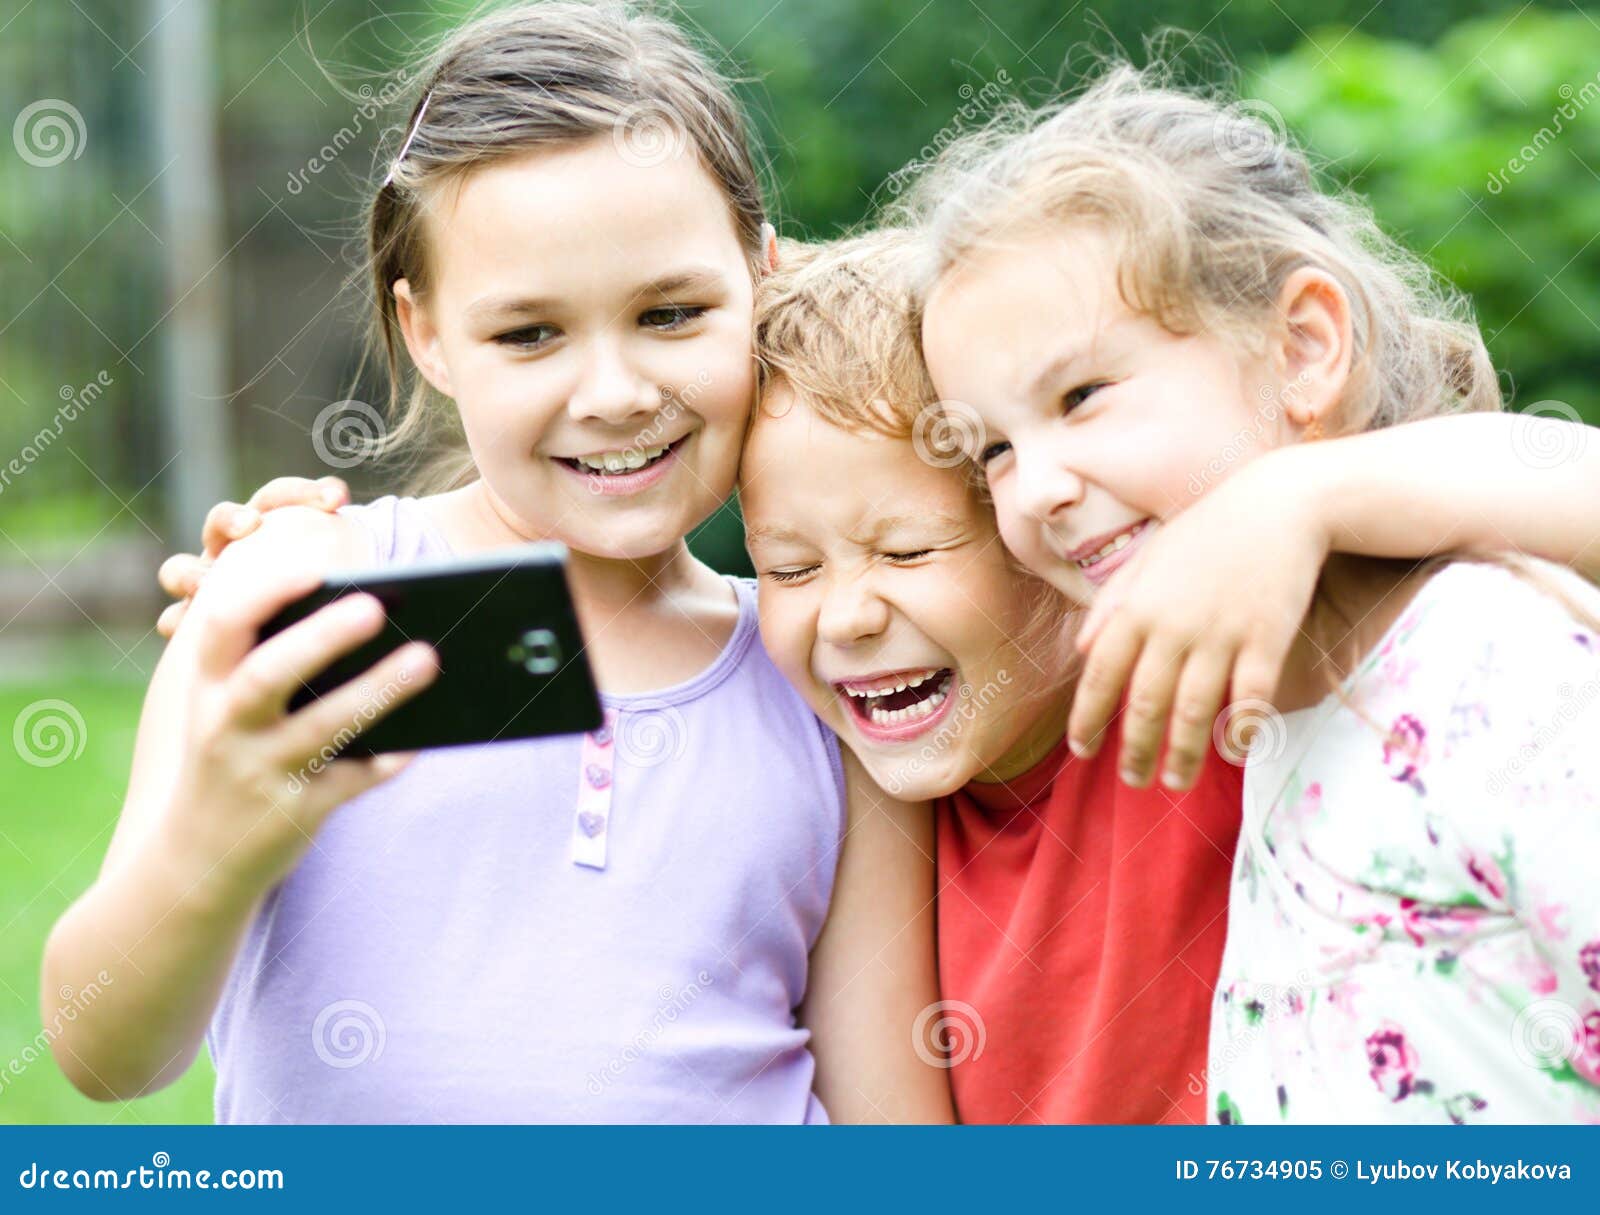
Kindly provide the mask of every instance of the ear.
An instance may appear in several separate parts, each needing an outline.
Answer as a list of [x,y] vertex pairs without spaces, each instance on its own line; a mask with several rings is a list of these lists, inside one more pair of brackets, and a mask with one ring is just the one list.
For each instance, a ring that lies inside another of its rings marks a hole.
[[775,228],[771,223],[762,223],[762,236],[766,267],[769,272],[777,270],[779,265],[779,252]]
[[1275,336],[1274,360],[1282,377],[1281,399],[1289,420],[1301,427],[1331,423],[1348,381],[1353,354],[1352,325],[1348,298],[1342,286],[1327,272],[1312,266],[1294,271],[1285,282],[1278,297],[1279,328]]
[[393,286],[398,320],[410,357],[429,384],[445,396],[453,396],[448,369],[441,352],[438,331],[425,307],[415,296],[407,279],[396,279]]

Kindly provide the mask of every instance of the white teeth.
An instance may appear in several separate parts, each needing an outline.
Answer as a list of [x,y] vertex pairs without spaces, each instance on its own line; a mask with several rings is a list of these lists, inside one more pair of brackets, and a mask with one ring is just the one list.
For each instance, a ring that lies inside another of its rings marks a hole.
[[1146,526],[1146,522],[1142,522],[1133,528],[1121,534],[1088,557],[1078,559],[1077,563],[1082,568],[1090,568],[1117,552],[1125,549]]
[[667,452],[668,445],[634,448],[576,457],[576,462],[585,469],[601,473],[615,474],[637,470],[658,459]]
[[952,676],[947,674],[933,693],[925,699],[913,705],[897,710],[889,710],[873,707],[867,708],[867,717],[875,724],[881,726],[891,726],[907,722],[925,719],[934,714],[947,699]]

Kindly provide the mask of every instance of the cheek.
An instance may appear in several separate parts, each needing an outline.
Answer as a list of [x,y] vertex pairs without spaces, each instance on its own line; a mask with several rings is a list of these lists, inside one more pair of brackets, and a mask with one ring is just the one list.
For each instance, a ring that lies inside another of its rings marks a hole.
[[771,659],[782,675],[803,692],[811,682],[810,657],[815,637],[811,622],[815,619],[804,602],[794,597],[775,603],[778,597],[771,586],[762,589],[758,598],[767,602],[760,610],[760,630],[763,643]]

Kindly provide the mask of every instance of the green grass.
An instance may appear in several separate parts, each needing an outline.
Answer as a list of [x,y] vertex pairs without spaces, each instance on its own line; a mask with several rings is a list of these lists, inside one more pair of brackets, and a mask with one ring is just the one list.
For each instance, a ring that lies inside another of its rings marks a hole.
[[[32,1058],[42,1027],[39,1015],[39,972],[43,943],[59,915],[94,879],[120,808],[144,684],[131,672],[129,680],[83,674],[0,686],[0,830],[0,1123],[210,1123],[214,1075],[206,1052],[179,1082],[152,1096],[128,1103],[102,1104],[83,1097],[70,1085],[47,1052]],[[63,753],[64,734],[45,735],[30,743],[25,725],[52,711],[38,701],[65,701],[83,722],[81,730],[63,709],[54,712],[73,734]],[[28,750],[46,759],[74,752],[81,738],[82,751],[48,767],[26,761]]]

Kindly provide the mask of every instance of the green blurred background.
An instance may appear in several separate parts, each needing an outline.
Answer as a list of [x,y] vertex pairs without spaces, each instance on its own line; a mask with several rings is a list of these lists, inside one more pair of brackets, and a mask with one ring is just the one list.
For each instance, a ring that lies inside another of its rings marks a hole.
[[[271,474],[330,472],[311,442],[313,419],[350,393],[362,309],[343,285],[375,132],[404,120],[395,106],[376,108],[386,78],[426,39],[481,5],[325,0],[221,5],[220,0],[5,0],[0,5],[0,109],[13,138],[0,152],[0,463],[22,456],[22,471],[0,479],[0,727],[13,741],[0,752],[0,1121],[208,1121],[212,1077],[204,1061],[167,1092],[132,1104],[99,1106],[75,1096],[48,1058],[34,1059],[39,948],[54,918],[92,879],[119,807],[142,687],[156,656],[154,566],[163,550],[192,546],[199,502],[245,493]],[[894,174],[983,117],[997,98],[1048,99],[1106,51],[1142,60],[1146,38],[1169,26],[1186,32],[1167,41],[1193,79],[1226,80],[1309,143],[1330,177],[1368,193],[1382,221],[1473,297],[1511,404],[1600,422],[1594,382],[1600,322],[1600,17],[1574,6],[1326,0],[1315,15],[1270,1],[1129,0],[1099,8],[1056,0],[691,0],[660,6],[719,56],[757,119],[780,233],[822,237],[859,222],[895,194]],[[730,569],[743,559],[731,509],[705,528],[696,546]],[[392,471],[361,464],[333,467],[367,495],[392,482]],[[355,396],[378,401],[377,385],[359,385]]]

